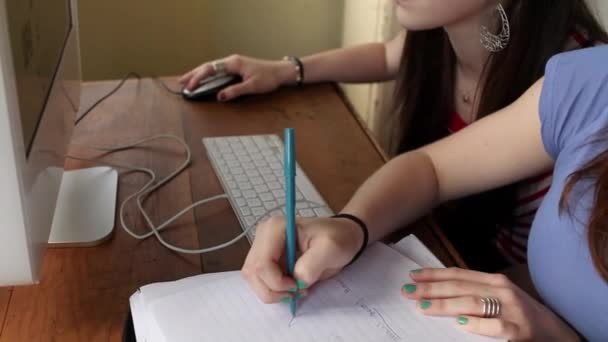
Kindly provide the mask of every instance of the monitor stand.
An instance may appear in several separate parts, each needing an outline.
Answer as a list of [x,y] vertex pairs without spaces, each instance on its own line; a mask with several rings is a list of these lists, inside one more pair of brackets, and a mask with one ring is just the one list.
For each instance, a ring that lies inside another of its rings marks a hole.
[[98,245],[109,239],[114,228],[117,196],[118,176],[117,171],[109,167],[95,167],[84,169],[65,171],[63,174],[49,239],[49,247],[84,247]]

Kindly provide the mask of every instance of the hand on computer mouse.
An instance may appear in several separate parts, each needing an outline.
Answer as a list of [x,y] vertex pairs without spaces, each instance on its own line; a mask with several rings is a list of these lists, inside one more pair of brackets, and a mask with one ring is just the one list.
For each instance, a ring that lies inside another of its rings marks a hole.
[[[243,81],[237,84],[230,86],[218,93],[217,98],[220,101],[228,101],[243,95],[250,94],[257,94],[271,92],[283,85],[295,83],[297,72],[292,64],[287,61],[275,61],[256,59],[238,55],[233,55],[226,58],[220,59],[224,66],[224,72],[228,74],[237,74],[241,76]],[[200,81],[216,73],[211,62],[206,62],[182,76],[179,81],[186,89],[191,90],[197,87]]]

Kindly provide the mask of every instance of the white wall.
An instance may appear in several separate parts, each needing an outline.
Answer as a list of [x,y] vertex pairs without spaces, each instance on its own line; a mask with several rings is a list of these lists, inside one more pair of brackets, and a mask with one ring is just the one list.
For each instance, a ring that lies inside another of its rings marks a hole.
[[[342,41],[343,47],[372,42],[380,42],[388,40],[394,36],[398,30],[394,16],[394,0],[367,0],[363,1],[347,0],[344,4],[343,34]],[[381,112],[389,110],[391,104],[393,84],[389,83],[352,85],[343,83],[342,88],[357,113],[361,116],[371,129],[376,131],[374,126],[375,118]]]
[[605,27],[608,27],[608,0],[599,0],[598,8],[600,17]]
[[600,20],[604,26],[604,27],[608,29],[608,0],[586,0],[589,4],[594,10]]
[[[301,56],[340,46],[343,9],[343,0],[257,0],[253,1],[237,0],[181,0],[177,1],[155,0],[90,0],[79,2],[79,14],[83,75],[85,80],[121,78],[129,71],[137,71],[143,75],[179,75],[205,61],[222,57],[228,54],[237,53],[255,56],[261,58],[281,58],[286,55]],[[350,0],[349,2],[366,2],[369,0]]]

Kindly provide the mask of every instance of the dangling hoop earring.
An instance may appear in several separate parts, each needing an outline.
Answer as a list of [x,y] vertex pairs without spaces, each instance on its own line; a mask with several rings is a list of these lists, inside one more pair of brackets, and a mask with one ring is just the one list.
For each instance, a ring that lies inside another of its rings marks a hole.
[[490,52],[495,53],[501,51],[506,48],[510,40],[510,24],[505,10],[503,6],[499,3],[496,9],[499,15],[501,23],[501,31],[497,34],[491,33],[487,27],[482,25],[480,31],[480,40],[483,47]]

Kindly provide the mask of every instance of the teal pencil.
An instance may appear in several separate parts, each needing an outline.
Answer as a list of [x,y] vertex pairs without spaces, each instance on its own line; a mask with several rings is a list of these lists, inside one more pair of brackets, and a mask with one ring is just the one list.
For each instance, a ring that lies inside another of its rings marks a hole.
[[[293,277],[296,260],[297,250],[296,246],[297,241],[295,217],[295,168],[295,133],[293,128],[286,128],[284,139],[284,170],[285,176],[286,204],[286,216],[287,220],[286,233],[286,243],[288,276]],[[296,297],[297,293],[293,292],[290,304],[291,316],[295,316],[297,306],[296,301]]]

